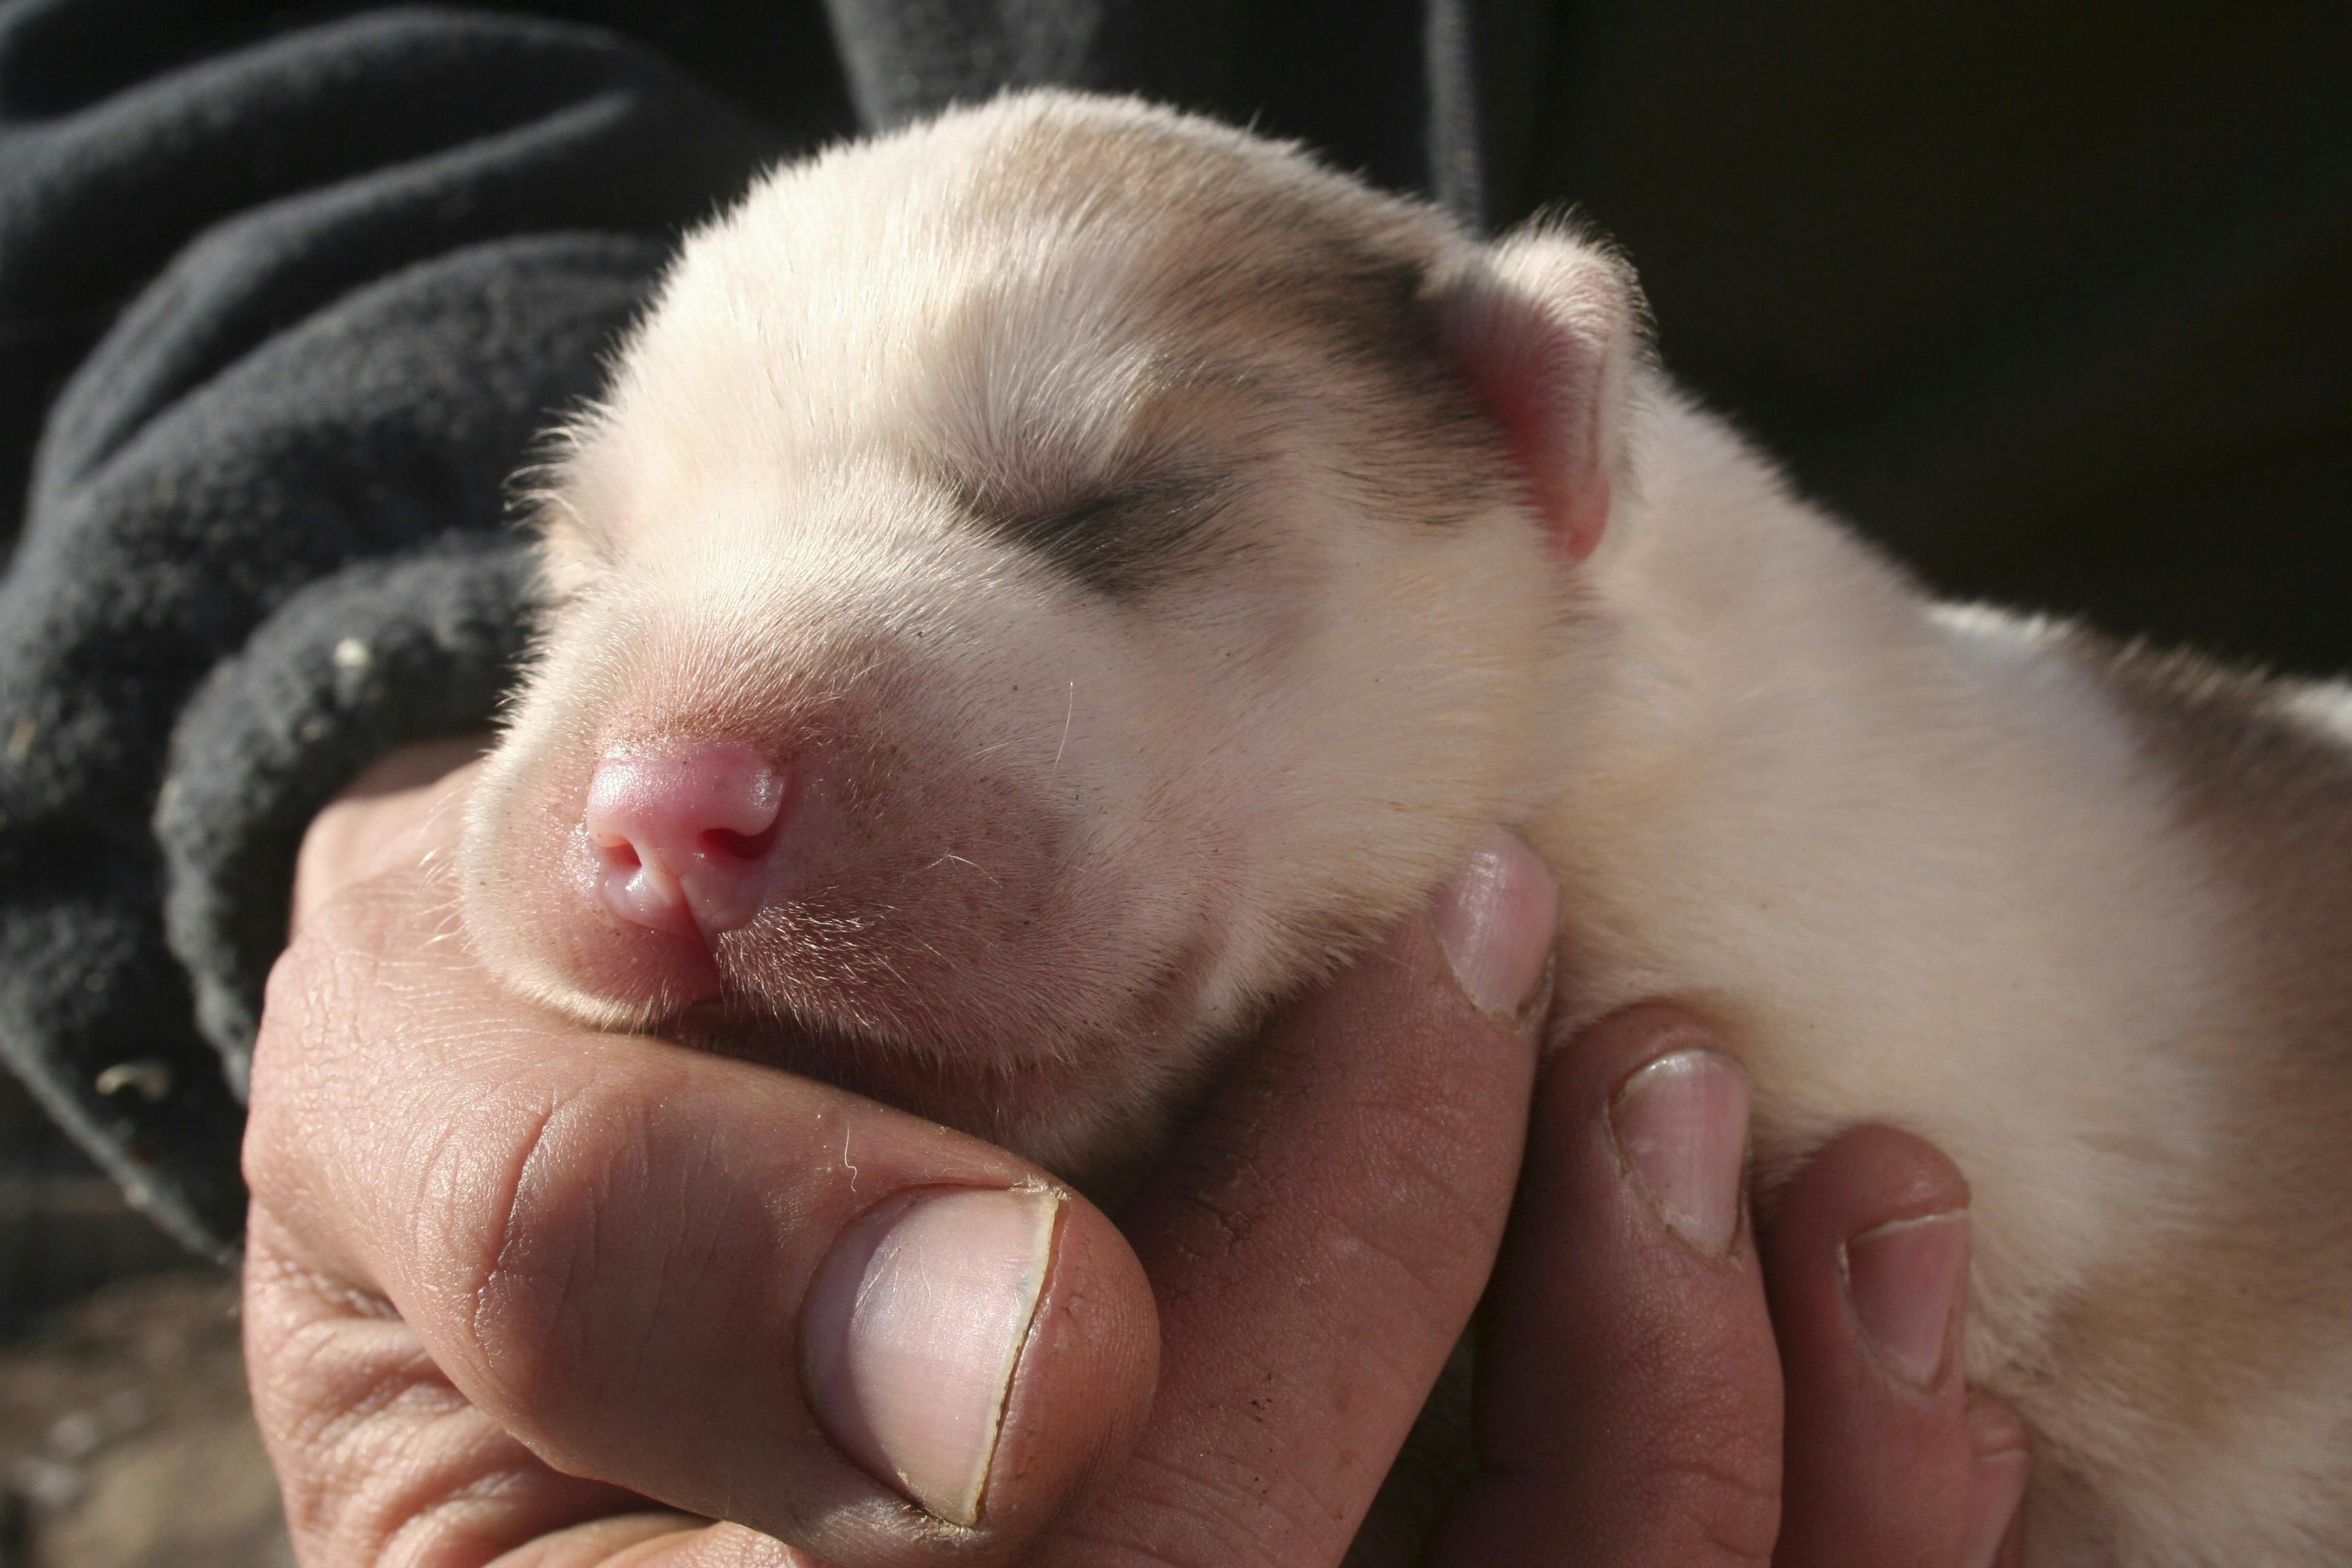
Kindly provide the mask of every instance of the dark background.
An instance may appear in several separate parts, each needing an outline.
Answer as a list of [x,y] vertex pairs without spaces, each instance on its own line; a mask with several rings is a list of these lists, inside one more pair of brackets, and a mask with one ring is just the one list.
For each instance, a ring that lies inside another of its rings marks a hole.
[[1624,241],[1647,282],[1669,363],[1759,435],[1806,484],[1919,565],[1940,589],[2087,614],[2103,626],[2319,672],[2352,664],[2352,5],[2271,4],[1726,5],[1620,0],[1580,8],[1556,38],[1522,195],[1579,201]]

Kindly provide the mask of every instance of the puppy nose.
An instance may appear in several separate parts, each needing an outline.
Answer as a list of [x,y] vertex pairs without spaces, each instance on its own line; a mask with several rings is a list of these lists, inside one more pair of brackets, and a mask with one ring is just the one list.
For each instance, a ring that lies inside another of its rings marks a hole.
[[680,934],[710,936],[748,924],[763,905],[770,861],[792,806],[793,776],[740,746],[706,745],[679,755],[619,754],[600,761],[591,780],[583,822],[598,858],[600,898],[613,912],[635,924]]

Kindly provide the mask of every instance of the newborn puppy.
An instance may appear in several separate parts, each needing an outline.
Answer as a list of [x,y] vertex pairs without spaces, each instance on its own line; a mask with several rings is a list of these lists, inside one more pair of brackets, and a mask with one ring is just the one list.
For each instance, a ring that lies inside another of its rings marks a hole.
[[512,985],[588,1022],[676,1033],[818,1073],[1012,1146],[1080,1184],[1114,1188],[1259,1017],[1415,905],[1493,821],[1518,825],[1562,877],[1561,1028],[1639,998],[1671,997],[1713,1019],[1753,1074],[1760,1180],[1863,1118],[1914,1128],[1958,1158],[1975,1190],[1969,1371],[2033,1425],[2037,1564],[2323,1564],[2352,1554],[2352,699],[2103,648],[2066,628],[1933,605],[1647,362],[1633,281],[1613,256],[1552,226],[1480,245],[1432,207],[1376,194],[1284,146],[1129,101],[1024,95],[782,170],[688,243],[599,407],[575,426],[544,497],[546,635],[471,814],[462,866],[471,940]]

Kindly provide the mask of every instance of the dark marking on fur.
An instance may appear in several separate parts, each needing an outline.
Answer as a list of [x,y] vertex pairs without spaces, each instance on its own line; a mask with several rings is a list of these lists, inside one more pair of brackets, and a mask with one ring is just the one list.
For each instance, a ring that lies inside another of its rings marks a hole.
[[966,512],[1000,541],[1035,554],[1093,590],[1117,599],[1135,598],[1185,570],[1247,549],[1243,534],[1229,526],[1239,484],[1226,476],[1176,475],[1149,479],[1064,503],[1023,508],[975,489],[963,497]]

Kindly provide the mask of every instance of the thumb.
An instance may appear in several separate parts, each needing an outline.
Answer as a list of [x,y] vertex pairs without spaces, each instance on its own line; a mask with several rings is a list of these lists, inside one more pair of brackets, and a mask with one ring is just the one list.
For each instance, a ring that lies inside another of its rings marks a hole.
[[308,1560],[365,1560],[453,1531],[481,1558],[645,1499],[766,1531],[842,1567],[1003,1560],[1065,1509],[1124,1444],[1149,1403],[1156,1359],[1155,1310],[1139,1264],[1106,1217],[1003,1151],[803,1079],[656,1041],[574,1030],[507,999],[454,943],[434,940],[448,911],[431,886],[411,873],[367,882],[314,910],[275,976],[256,1067],[247,1165],[270,1264],[248,1283],[256,1392]]

